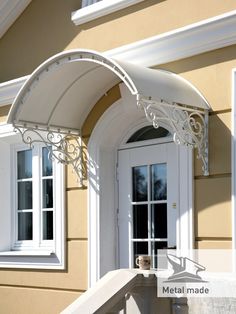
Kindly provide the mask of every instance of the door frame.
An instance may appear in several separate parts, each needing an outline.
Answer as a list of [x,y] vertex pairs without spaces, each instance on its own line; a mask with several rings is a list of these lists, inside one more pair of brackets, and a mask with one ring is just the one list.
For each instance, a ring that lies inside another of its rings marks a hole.
[[[176,246],[176,220],[179,209],[179,169],[178,165],[179,147],[173,142],[173,138],[170,136],[159,138],[151,141],[147,140],[138,142],[132,142],[133,146],[127,145],[122,145],[122,149],[118,149],[118,160],[119,178],[118,182],[119,186],[119,238],[119,253],[120,267],[123,268],[127,267],[126,263],[128,262],[129,266],[133,264],[132,230],[133,227],[132,200],[128,195],[132,195],[132,167],[141,166],[150,166],[154,164],[161,164],[165,163],[167,167],[167,197],[166,201],[167,209],[167,239],[162,239],[161,241],[167,242],[167,247]],[[149,198],[147,203],[153,203]],[[148,182],[151,177],[147,174]],[[173,207],[172,203],[176,203],[176,207]],[[148,239],[148,243],[151,238],[149,234]],[[173,222],[174,228],[170,226]],[[128,237],[128,241],[124,240]]]
[[[124,144],[124,140],[134,129],[138,129],[145,125],[149,125],[142,110],[137,109],[135,99],[127,90],[124,84],[120,84],[121,98],[108,108],[98,121],[91,135],[88,145],[88,154],[89,158],[88,167],[88,269],[88,279],[89,287],[93,286],[98,279],[108,271],[118,267],[118,252],[116,243],[118,243],[117,217],[118,201],[118,186],[116,178],[117,166],[117,150]],[[181,174],[180,178],[179,193],[179,216],[177,220],[177,234],[176,238],[178,250],[193,249],[194,238],[193,217],[193,153],[192,149],[183,146],[179,146],[179,170]],[[106,230],[104,231],[103,224],[106,220]],[[168,129],[167,125],[160,125],[162,126]],[[122,120],[122,128],[119,127]]]

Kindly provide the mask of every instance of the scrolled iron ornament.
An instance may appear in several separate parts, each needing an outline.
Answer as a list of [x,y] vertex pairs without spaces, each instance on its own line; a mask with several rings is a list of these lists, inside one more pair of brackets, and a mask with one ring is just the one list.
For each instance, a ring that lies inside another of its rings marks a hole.
[[208,112],[173,103],[173,105],[163,101],[155,101],[142,97],[139,95],[137,99],[138,107],[144,110],[147,120],[152,123],[154,128],[158,128],[161,122],[168,125],[172,129],[173,133],[173,139],[176,144],[189,146],[197,149],[197,158],[202,160],[202,168],[204,175],[209,175],[208,168]]
[[15,131],[20,133],[22,138],[23,142],[33,148],[34,143],[41,143],[48,148],[48,155],[51,160],[55,160],[65,165],[71,165],[74,173],[77,175],[77,180],[80,187],[84,187],[87,176],[87,169],[86,165],[87,161],[87,156],[85,147],[82,144],[81,137],[77,135],[71,134],[63,134],[48,130],[49,131],[43,131],[39,130],[35,127],[24,127],[15,126]]

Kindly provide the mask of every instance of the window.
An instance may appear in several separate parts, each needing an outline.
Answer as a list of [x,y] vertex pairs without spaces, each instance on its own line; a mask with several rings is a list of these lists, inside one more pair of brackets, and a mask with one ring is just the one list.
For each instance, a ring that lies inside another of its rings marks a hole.
[[0,208],[0,267],[12,267],[60,269],[64,269],[64,247],[65,243],[64,224],[64,168],[62,164],[52,161],[49,157],[51,150],[39,144],[35,144],[33,149],[26,145],[20,144],[21,140],[20,135],[9,132],[1,134],[3,127],[0,127],[0,197],[1,201]]
[[143,127],[137,131],[128,139],[127,143],[139,142],[140,141],[148,140],[161,138],[169,136],[171,136],[170,132],[166,129],[162,127],[155,128],[151,125],[149,126],[147,126]]
[[73,21],[75,25],[79,25],[112,13],[130,6],[138,3],[143,1],[145,0],[82,0],[81,7],[79,10],[72,12],[71,16],[71,20]]
[[17,172],[15,175],[15,189],[16,201],[15,216],[16,224],[14,249],[21,249],[25,246],[34,248],[47,247],[49,246],[53,248],[53,242],[55,238],[54,233],[54,218],[55,214],[54,201],[54,171],[55,173],[54,164],[48,156],[51,152],[51,148],[48,149],[40,145],[34,145],[34,148],[30,149],[16,149],[14,154]]
[[82,8],[83,8],[87,6],[91,5],[97,2],[102,1],[103,0],[82,0],[82,6],[81,4]]

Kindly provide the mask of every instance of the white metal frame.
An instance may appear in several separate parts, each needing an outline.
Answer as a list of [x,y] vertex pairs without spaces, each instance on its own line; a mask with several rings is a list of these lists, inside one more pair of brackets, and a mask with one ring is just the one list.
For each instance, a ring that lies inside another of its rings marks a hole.
[[42,246],[37,245],[31,246],[12,247],[12,244],[15,243],[15,236],[13,231],[15,227],[15,212],[16,196],[14,196],[15,186],[13,177],[9,174],[13,174],[14,170],[12,167],[14,163],[13,152],[14,154],[15,149],[10,147],[18,147],[19,149],[28,148],[28,146],[22,144],[18,146],[21,141],[19,134],[12,132],[12,128],[7,125],[0,126],[0,145],[4,145],[4,151],[1,150],[5,157],[1,157],[4,163],[3,167],[8,174],[7,177],[0,170],[0,186],[5,188],[0,190],[0,197],[4,196],[4,206],[0,212],[1,217],[0,222],[0,234],[3,238],[0,242],[0,268],[21,268],[44,269],[65,269],[65,189],[64,166],[56,162],[54,166],[55,171],[54,172],[55,196],[54,200],[55,212],[54,218],[55,230],[55,240],[52,246],[51,240],[49,245],[44,242]]
[[[140,111],[134,105],[135,101],[122,83],[120,87],[122,98],[112,105],[103,115],[97,123],[90,138],[88,145],[89,160],[88,171],[88,219],[89,255],[89,286],[92,286],[99,279],[103,272],[116,268],[118,264],[117,258],[118,254],[114,247],[117,240],[117,230],[115,225],[112,229],[111,224],[115,224],[117,213],[117,183],[115,178],[117,158],[117,150],[122,143],[122,141],[127,135],[127,131],[138,126],[143,126],[146,120]],[[193,158],[191,149],[183,146],[179,146],[179,169],[181,176],[179,207],[179,218],[177,222],[177,248],[183,249],[192,249],[194,241],[193,226]],[[108,265],[104,266],[104,256],[103,252],[107,252],[113,250],[109,259],[105,259]],[[103,234],[103,219],[106,219],[106,238]],[[120,127],[120,121],[122,121],[122,130]],[[104,170],[104,163],[106,169]]]

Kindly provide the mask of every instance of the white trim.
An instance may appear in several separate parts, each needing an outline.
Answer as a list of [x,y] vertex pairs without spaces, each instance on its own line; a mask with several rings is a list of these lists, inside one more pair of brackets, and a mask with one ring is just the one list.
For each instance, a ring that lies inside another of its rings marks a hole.
[[[139,41],[104,52],[105,56],[118,59],[145,66],[157,66],[164,63],[169,62],[196,55],[205,52],[235,44],[236,42],[236,10],[208,19],[165,33]],[[20,78],[2,83],[0,83],[0,106],[12,103],[20,89],[30,76],[31,75],[20,77]]]
[[149,67],[185,58],[216,49],[232,45],[236,43],[236,10],[195,23],[155,36],[120,47],[106,52],[106,56],[123,60],[129,61],[133,63]]
[[[15,238],[13,234],[14,223],[13,220],[14,214],[12,211],[16,208],[13,206],[15,197],[13,191],[14,182],[9,182],[14,180],[12,175],[5,178],[3,173],[1,176],[0,184],[5,185],[5,196],[6,196],[4,205],[1,212],[1,220],[3,224],[7,225],[10,236],[7,238],[1,243],[0,252],[0,268],[20,268],[43,269],[65,269],[65,180],[64,165],[55,162],[53,166],[54,172],[54,197],[54,209],[54,237],[55,235],[53,246],[50,239],[47,244],[46,241],[41,241],[39,246],[36,242],[34,247],[27,246],[15,249],[12,249],[12,244],[14,245]],[[0,142],[9,151],[5,159],[10,163],[3,166],[9,174],[10,168],[13,172],[12,166],[13,160],[12,155],[16,148],[29,148],[24,145],[17,146],[20,140],[19,134],[12,132],[12,127],[8,125],[3,125],[0,129]]]
[[11,104],[14,101],[15,97],[16,96],[23,85],[29,77],[29,75],[27,76],[22,77],[12,80],[2,83],[0,83],[0,106]]
[[44,251],[12,251],[0,252],[0,256],[49,256],[55,252],[48,250],[50,251],[46,251],[46,250]]
[[15,21],[21,14],[29,4],[32,0],[2,0],[0,4],[0,39],[4,34]]
[[[124,86],[120,85],[122,98],[117,101],[109,108],[104,113],[97,123],[93,131],[88,144],[89,161],[88,168],[88,229],[89,247],[88,251],[89,259],[89,286],[93,286],[103,273],[101,270],[103,266],[102,261],[106,259],[103,255],[102,250],[108,252],[101,247],[105,246],[104,241],[108,240],[110,246],[115,237],[109,233],[110,224],[115,223],[115,218],[117,214],[118,203],[116,174],[117,151],[121,144],[123,139],[127,136],[127,129],[135,128],[135,124],[143,125],[145,118],[142,111],[135,108],[135,101]],[[180,206],[177,227],[177,247],[184,250],[193,248],[193,201],[192,197],[193,183],[193,177],[192,169],[193,165],[192,150],[183,146],[179,146],[180,155],[179,170],[181,174],[180,181],[182,196],[179,202]],[[105,228],[102,224],[102,218],[104,218],[104,210],[106,219],[106,239],[102,238],[101,231]],[[113,264],[113,269],[118,267],[118,252],[116,252],[116,263]],[[106,216],[106,205],[109,209],[109,213]],[[113,217],[108,217],[113,211]],[[122,121],[122,128],[120,128],[120,121]],[[116,232],[116,240],[118,239]]]
[[232,71],[232,111],[231,118],[232,128],[231,126],[232,141],[231,146],[232,144],[231,153],[231,157],[232,177],[232,193],[231,197],[232,205],[232,241],[233,259],[232,264],[233,262],[233,270],[236,271],[236,69],[235,67]]
[[80,25],[82,24],[101,17],[122,9],[126,8],[127,7],[138,3],[144,1],[145,0],[103,0],[96,3],[87,6],[80,9],[71,13],[71,20],[73,21],[75,25]]

